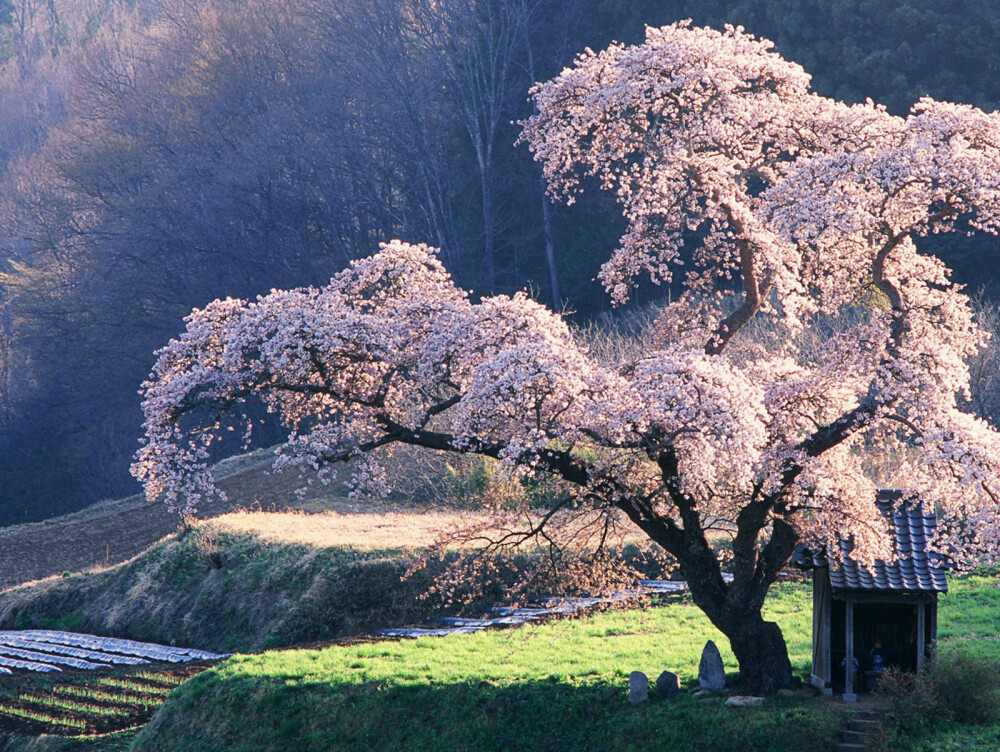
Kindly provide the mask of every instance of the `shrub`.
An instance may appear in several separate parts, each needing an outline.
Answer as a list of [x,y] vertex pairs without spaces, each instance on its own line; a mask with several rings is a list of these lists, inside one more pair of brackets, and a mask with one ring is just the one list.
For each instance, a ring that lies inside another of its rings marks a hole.
[[943,655],[933,662],[927,671],[928,679],[935,684],[939,705],[954,720],[961,723],[978,724],[1000,719],[1000,662],[978,659],[963,653],[951,652]]
[[468,504],[482,496],[488,489],[494,477],[494,469],[491,461],[486,458],[477,457],[446,464],[445,481],[452,498],[461,505]]
[[949,652],[933,661],[922,674],[917,675],[891,667],[882,675],[877,691],[886,702],[887,741],[898,740],[899,736],[912,737],[929,732],[939,723],[950,720],[965,724],[978,724],[1000,719],[1000,662],[980,660],[959,652]]
[[930,670],[920,674],[914,674],[891,666],[881,676],[876,692],[883,697],[886,705],[885,717],[887,729],[891,736],[898,734],[912,736],[927,732],[938,722],[947,719],[947,710],[941,707],[937,684]]

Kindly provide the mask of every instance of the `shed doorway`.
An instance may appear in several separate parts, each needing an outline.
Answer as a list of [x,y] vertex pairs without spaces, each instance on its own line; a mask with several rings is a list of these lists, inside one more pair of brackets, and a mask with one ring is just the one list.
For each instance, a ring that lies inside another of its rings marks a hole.
[[858,669],[851,683],[853,691],[871,691],[877,682],[878,674],[873,655],[876,641],[880,641],[883,660],[889,665],[912,673],[921,670],[928,651],[933,643],[936,606],[934,602],[868,602],[861,600],[842,600],[834,598],[831,604],[831,663],[835,669],[835,682],[843,692],[848,688],[845,670],[848,645],[847,632],[848,624],[852,625],[851,649],[858,663]]

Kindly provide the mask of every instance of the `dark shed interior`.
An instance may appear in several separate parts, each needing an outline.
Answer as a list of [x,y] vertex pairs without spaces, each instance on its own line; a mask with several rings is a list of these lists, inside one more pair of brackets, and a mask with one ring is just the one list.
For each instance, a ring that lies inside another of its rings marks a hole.
[[[825,550],[816,552],[803,549],[793,559],[794,563],[813,572],[813,659],[812,682],[826,693],[842,692],[846,701],[855,701],[858,692],[872,690],[884,666],[891,665],[910,671],[919,671],[933,651],[936,639],[937,598],[948,589],[941,557],[927,551],[927,545],[937,524],[934,515],[924,510],[919,500],[905,499],[900,491],[880,491],[877,502],[882,513],[891,520],[897,560],[892,562],[877,561],[870,570],[850,558],[851,541],[839,539],[842,562],[827,558]],[[857,663],[847,661],[847,655],[853,655]]]

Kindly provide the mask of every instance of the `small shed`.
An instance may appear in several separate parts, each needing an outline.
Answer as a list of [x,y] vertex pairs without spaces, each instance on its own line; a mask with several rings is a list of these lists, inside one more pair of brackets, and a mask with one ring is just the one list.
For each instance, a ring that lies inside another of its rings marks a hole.
[[[850,557],[851,542],[842,538],[838,541],[842,554],[842,564],[827,558],[825,551],[798,550],[793,560],[795,564],[813,571],[812,683],[828,695],[842,688],[844,701],[856,701],[858,691],[871,688],[878,678],[878,663],[887,663],[909,671],[920,672],[936,643],[938,595],[947,591],[944,562],[940,556],[927,550],[927,544],[934,534],[936,520],[933,512],[926,512],[919,500],[904,500],[902,491],[879,491],[877,502],[880,510],[891,522],[897,558],[895,562],[876,561],[871,569],[860,565]],[[854,663],[848,656],[857,658],[856,669],[848,670]]]

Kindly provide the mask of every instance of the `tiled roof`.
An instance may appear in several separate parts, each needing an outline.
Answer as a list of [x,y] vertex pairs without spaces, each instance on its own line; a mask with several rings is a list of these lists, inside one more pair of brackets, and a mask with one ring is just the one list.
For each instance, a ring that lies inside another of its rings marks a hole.
[[891,563],[877,560],[871,568],[860,565],[850,557],[851,543],[840,536],[839,543],[844,557],[841,565],[834,561],[828,562],[824,553],[805,550],[796,553],[793,563],[806,568],[829,566],[831,586],[836,590],[850,590],[908,592],[948,592],[944,564],[939,554],[927,552],[927,543],[933,536],[936,526],[934,513],[926,514],[919,502],[908,502],[898,505],[903,493],[899,491],[880,491],[876,502],[884,516],[891,517],[895,540],[897,560]]

